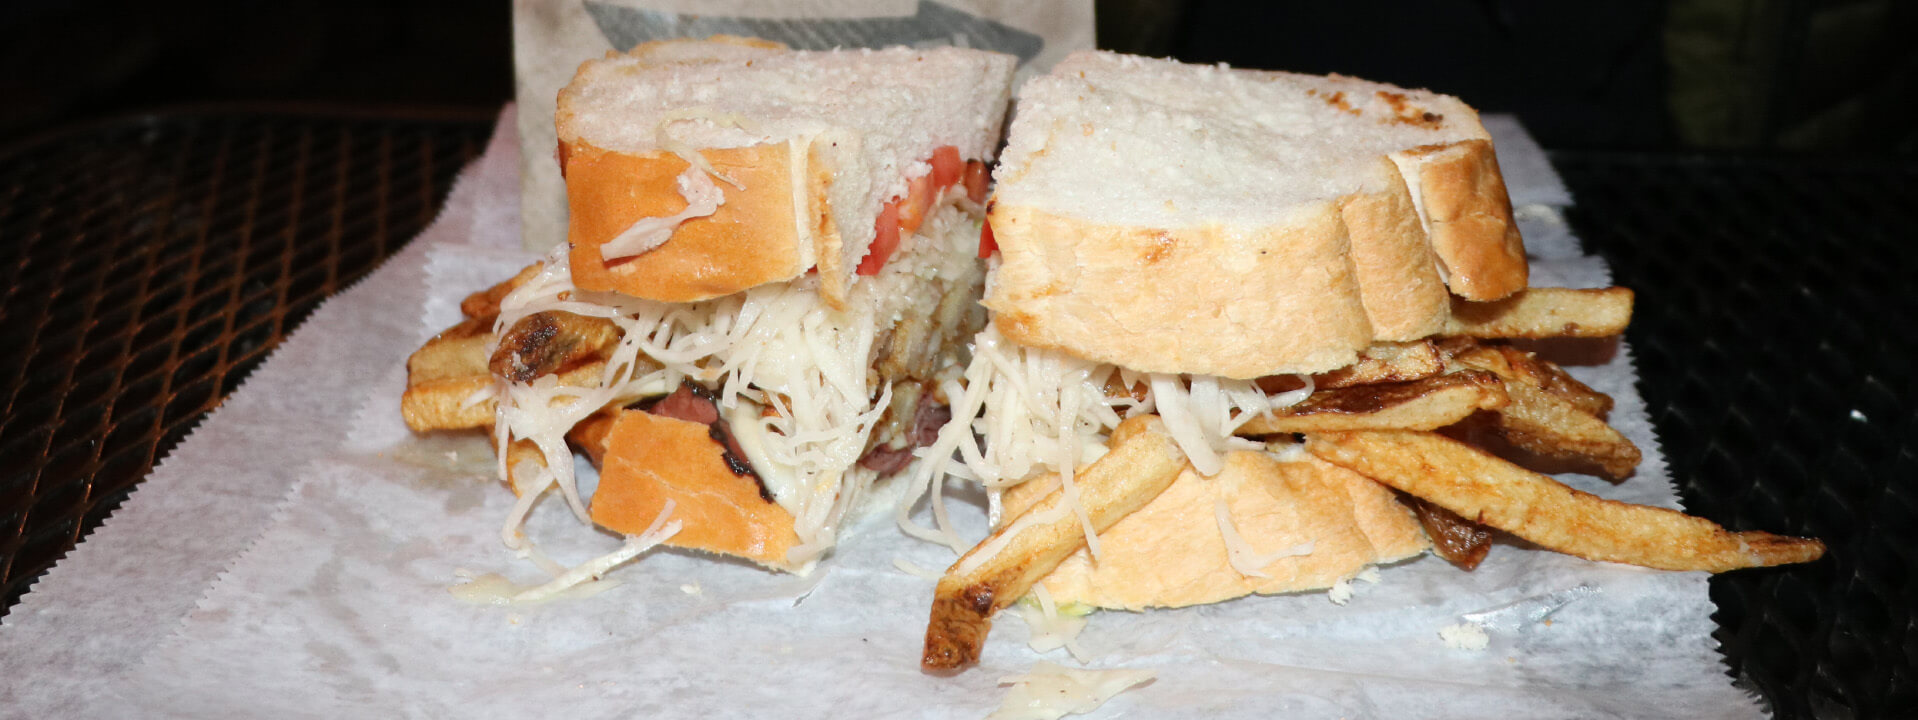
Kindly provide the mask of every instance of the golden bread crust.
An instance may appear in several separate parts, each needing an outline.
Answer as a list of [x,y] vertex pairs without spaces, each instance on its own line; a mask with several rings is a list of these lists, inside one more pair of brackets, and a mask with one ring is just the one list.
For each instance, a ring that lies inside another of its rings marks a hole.
[[623,410],[606,435],[600,483],[592,499],[591,516],[596,525],[628,535],[642,533],[661,512],[667,499],[674,501],[673,518],[681,521],[682,529],[665,544],[742,557],[767,566],[784,569],[788,551],[798,543],[792,515],[777,503],[762,498],[756,478],[734,474],[724,459],[722,447],[711,439],[706,424],[653,415],[639,410]]
[[1002,258],[983,304],[994,312],[999,329],[1007,338],[1028,346],[1056,348],[1081,357],[1150,372],[1188,372],[1246,379],[1284,372],[1319,372],[1350,364],[1372,340],[1339,208],[1330,202],[1302,207],[1289,223],[1254,229],[1207,226],[1169,230],[1094,224],[1026,207],[995,206],[989,216]]
[[[1324,589],[1374,564],[1392,562],[1419,554],[1430,546],[1416,520],[1389,490],[1357,474],[1315,458],[1283,463],[1264,452],[1235,451],[1227,454],[1223,471],[1206,479],[1189,467],[1156,499],[1101,533],[1102,559],[1095,567],[1084,549],[1076,551],[1042,582],[1056,601],[1127,610],[1207,604],[1255,593],[1266,594]],[[1234,527],[1255,552],[1269,554],[1311,543],[1311,554],[1280,558],[1263,568],[1268,578],[1246,577],[1231,566],[1213,508],[1223,498]],[[1008,490],[1004,499],[1008,516],[1021,511],[1041,494],[1029,483]]]
[[1470,300],[1483,301],[1501,299],[1527,287],[1529,270],[1523,244],[1491,141],[1476,139],[1413,149],[1401,154],[1413,160],[1432,249],[1448,272],[1447,282],[1453,294]]
[[1346,226],[1362,302],[1377,341],[1406,341],[1426,337],[1441,331],[1450,312],[1450,297],[1437,269],[1437,259],[1422,228],[1409,189],[1391,162],[1382,158],[1378,161],[1386,165],[1390,186],[1384,192],[1349,195],[1341,205],[1341,218]]
[[574,281],[580,289],[613,292],[661,302],[692,302],[732,294],[763,284],[790,280],[806,272],[809,253],[803,252],[795,215],[790,145],[783,143],[698,151],[718,173],[739,182],[742,187],[715,180],[726,200],[712,215],[683,221],[664,244],[639,256],[604,261],[599,248],[642,218],[668,216],[682,211],[688,205],[677,189],[677,177],[689,164],[674,154],[659,152],[637,155],[605,150],[583,142],[562,143],[562,161],[568,195],[570,260]]

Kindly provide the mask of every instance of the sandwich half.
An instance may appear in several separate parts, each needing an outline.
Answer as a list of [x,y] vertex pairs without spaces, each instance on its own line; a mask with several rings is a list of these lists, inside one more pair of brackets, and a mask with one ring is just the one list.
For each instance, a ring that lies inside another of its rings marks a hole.
[[[915,444],[943,419],[943,406],[926,390],[941,370],[963,363],[964,341],[984,322],[976,303],[984,276],[977,252],[988,167],[1001,135],[1015,58],[958,48],[797,52],[760,40],[718,37],[653,43],[585,63],[560,95],[556,120],[570,215],[567,241],[552,256],[462,305],[469,319],[415,353],[402,410],[415,430],[487,428],[496,442],[501,477],[521,500],[502,532],[509,546],[524,547],[523,518],[540,495],[558,493],[581,519],[617,533],[746,559],[775,570],[805,572],[833,546],[842,523],[876,481],[906,468]],[[600,468],[597,489],[582,497],[572,471],[575,449]]]
[[[1242,70],[1085,51],[1024,84],[996,175],[982,252],[991,256],[984,304],[992,313],[964,375],[942,386],[954,410],[895,511],[903,530],[962,552],[936,590],[923,664],[952,668],[974,661],[992,613],[1033,589],[1044,608],[1069,603],[1134,610],[1211,603],[1249,594],[1334,589],[1373,566],[1404,560],[1434,548],[1460,566],[1477,563],[1494,524],[1542,545],[1600,559],[1661,565],[1631,554],[1557,544],[1519,500],[1493,492],[1429,493],[1418,473],[1454,480],[1440,466],[1483,456],[1482,437],[1596,467],[1598,475],[1629,476],[1639,451],[1603,421],[1611,401],[1500,338],[1616,335],[1629,317],[1630,292],[1529,288],[1526,256],[1488,134],[1472,109],[1454,97],[1349,78]],[[979,481],[988,489],[991,535],[974,547],[953,533],[940,498],[947,476]],[[1665,509],[1606,506],[1607,511],[1686,527],[1731,553],[1732,565],[1802,561],[1810,545],[1774,556],[1736,555],[1746,539]],[[1511,465],[1538,499],[1569,488]],[[1389,446],[1397,463],[1363,463],[1364,448]],[[932,527],[911,519],[920,498],[931,498]]]

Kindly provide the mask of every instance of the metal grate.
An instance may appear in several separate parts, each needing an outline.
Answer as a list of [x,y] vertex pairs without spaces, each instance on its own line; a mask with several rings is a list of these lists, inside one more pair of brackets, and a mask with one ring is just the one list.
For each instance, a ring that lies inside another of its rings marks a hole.
[[1908,717],[1918,705],[1918,640],[1912,609],[1918,605],[1918,423],[1911,402],[1918,399],[1918,293],[1911,288],[1918,271],[1918,167],[1562,153],[1553,158],[1577,199],[1569,219],[1591,249],[1611,262],[1617,283],[1635,288],[1639,302],[1628,338],[1636,347],[1643,391],[1688,509],[1732,527],[1817,536],[1828,544],[1828,558],[1807,566],[1726,574],[1711,580],[1718,632],[1735,677],[1770,700],[1780,718]]
[[63,133],[0,152],[0,348],[0,402],[6,410],[0,422],[0,616],[17,601],[32,582],[123,501],[133,486],[326,297],[361,277],[430,222],[458,170],[482,149],[491,123],[485,119],[428,121],[208,111],[132,118]]

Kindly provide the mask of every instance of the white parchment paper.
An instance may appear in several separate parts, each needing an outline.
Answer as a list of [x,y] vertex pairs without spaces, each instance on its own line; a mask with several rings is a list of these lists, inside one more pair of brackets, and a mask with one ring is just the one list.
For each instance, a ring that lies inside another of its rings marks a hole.
[[[895,556],[932,568],[951,562],[946,550],[905,538],[880,517],[859,526],[812,578],[798,578],[680,552],[656,552],[612,574],[618,585],[591,597],[518,608],[461,604],[449,592],[459,570],[503,573],[525,584],[541,576],[498,544],[497,530],[512,498],[493,481],[486,443],[477,437],[414,438],[397,419],[402,359],[425,337],[456,320],[458,297],[506,276],[529,259],[517,247],[515,146],[507,129],[459,182],[441,220],[366,283],[329,303],[149,479],[121,511],[32,591],[0,628],[0,714],[24,717],[520,717],[550,714],[572,717],[981,717],[999,703],[998,678],[1024,672],[1035,660],[1020,621],[1002,615],[979,667],[952,677],[925,676],[916,665],[933,583],[893,569]],[[1757,704],[1730,685],[1712,639],[1705,576],[1598,564],[1513,545],[1501,545],[1470,575],[1430,557],[1387,568],[1342,607],[1322,593],[1246,599],[1177,611],[1096,614],[1081,638],[1098,667],[1151,667],[1159,678],[1097,710],[1095,717],[1758,717]],[[1580,255],[1542,183],[1564,190],[1517,124],[1491,122],[1535,260],[1534,284],[1603,285],[1603,264]],[[1620,485],[1569,475],[1571,485],[1610,497],[1674,507],[1676,503],[1624,350],[1610,364],[1574,372],[1619,401],[1613,421],[1648,452],[1637,477]],[[613,549],[619,540],[578,525],[558,502],[542,505],[528,532],[563,563]],[[1437,631],[1460,621],[1481,624],[1492,640],[1484,652],[1446,648]],[[969,506],[961,520],[973,537],[983,533],[982,513]]]

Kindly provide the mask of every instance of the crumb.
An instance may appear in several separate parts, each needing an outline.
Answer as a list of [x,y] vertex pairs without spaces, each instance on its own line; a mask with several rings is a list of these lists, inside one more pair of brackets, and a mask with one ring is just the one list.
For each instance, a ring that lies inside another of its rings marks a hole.
[[1343,606],[1352,598],[1353,591],[1349,581],[1342,579],[1335,583],[1327,592],[1328,599],[1334,604]]
[[1376,584],[1380,582],[1382,578],[1380,573],[1376,566],[1368,566],[1362,570],[1356,575],[1356,579],[1371,584]]
[[1438,634],[1448,648],[1476,651],[1485,650],[1489,644],[1489,637],[1481,626],[1471,623],[1460,623],[1439,628]]
[[686,584],[682,584],[679,589],[684,593],[688,595],[697,595],[701,594],[702,590],[701,586],[696,583],[690,583]]

